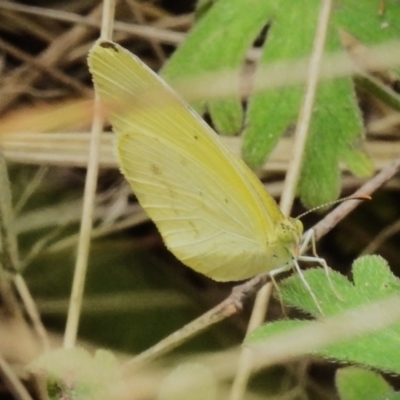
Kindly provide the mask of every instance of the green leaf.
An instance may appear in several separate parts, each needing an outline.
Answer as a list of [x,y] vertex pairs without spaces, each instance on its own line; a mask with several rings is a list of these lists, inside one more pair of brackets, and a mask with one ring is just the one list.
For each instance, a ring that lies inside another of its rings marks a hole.
[[394,393],[393,389],[380,375],[375,372],[356,367],[346,367],[338,370],[335,378],[336,384],[341,400],[375,400],[388,398],[388,396]]
[[400,25],[398,22],[400,19],[400,3],[396,0],[341,0],[340,5],[335,8],[335,18],[339,26],[347,30],[359,40],[369,45],[380,43],[391,40],[400,38]]
[[162,382],[159,395],[157,400],[204,400],[202,399],[212,400],[216,399],[217,385],[216,381],[210,369],[203,365],[199,364],[187,364],[189,363],[181,365],[171,372],[171,374]]
[[[304,275],[318,300],[325,317],[341,314],[346,311],[400,294],[400,280],[392,274],[385,260],[378,256],[365,256],[355,261],[353,265],[353,283],[338,273],[331,271],[329,276],[335,292],[333,290],[322,268],[307,270]],[[396,323],[390,327],[336,344],[331,345],[316,353],[319,356],[344,362],[352,362],[396,373],[400,373],[398,346],[400,342],[400,323]],[[285,304],[295,307],[314,316],[318,316],[318,309],[306,288],[298,276],[293,276],[280,283],[280,294]],[[254,332],[245,342],[254,343],[269,337],[275,333],[288,332],[295,328],[305,326],[311,322],[298,320],[294,321],[281,321],[263,326]]]
[[355,144],[362,138],[363,127],[354,92],[352,81],[348,78],[342,78],[320,83],[316,100],[316,104],[310,129],[310,135],[308,140],[304,157],[304,162],[299,183],[299,190],[303,204],[311,208],[318,205],[327,203],[340,195],[340,176],[339,163],[344,161],[354,174],[364,177],[371,175],[373,171],[373,165],[365,154]]
[[[326,203],[339,196],[340,190],[340,177],[339,162],[345,161],[353,173],[363,176],[369,176],[373,171],[372,163],[355,145],[362,136],[363,130],[362,121],[356,98],[352,81],[349,77],[319,82],[309,137],[306,148],[299,187],[301,199],[306,206],[311,207]],[[273,149],[282,134],[288,127],[296,123],[306,85],[294,85],[283,88],[272,89],[266,92],[254,94],[249,102],[243,146],[243,158],[253,168],[259,168]],[[288,61],[294,57],[305,57],[310,53],[314,39],[319,7],[317,2],[300,2],[293,6],[281,1],[280,13],[272,23],[260,67],[260,74],[262,74],[261,67],[269,62]],[[340,50],[340,45],[336,29],[331,26],[329,30],[326,48],[330,51]],[[308,23],[296,25],[296,18]]]
[[[304,91],[304,85],[289,85],[281,88],[271,89],[267,91],[254,93],[249,100],[245,128],[242,154],[244,159],[249,166],[255,169],[259,168],[275,146],[278,140],[291,124],[296,122]],[[270,63],[281,61],[290,62],[296,59],[308,56],[311,51],[314,39],[320,3],[316,0],[298,2],[282,1],[278,2],[271,23],[267,39],[255,78],[255,87],[264,74],[263,69]]]
[[[273,2],[262,0],[249,0],[245,2],[241,0],[218,0],[200,20],[189,34],[186,40],[173,55],[162,72],[162,76],[168,81],[173,83],[174,79],[179,79],[198,76],[207,72],[213,72],[227,70],[236,70],[239,79],[239,72],[244,61],[248,50],[262,29],[267,23],[273,7]],[[210,102],[208,106],[213,123],[217,130],[225,134],[235,134],[239,132],[243,123],[243,110],[239,93],[239,80],[232,85],[237,87],[236,94],[226,99]],[[204,105],[197,105],[197,110],[204,110]]]

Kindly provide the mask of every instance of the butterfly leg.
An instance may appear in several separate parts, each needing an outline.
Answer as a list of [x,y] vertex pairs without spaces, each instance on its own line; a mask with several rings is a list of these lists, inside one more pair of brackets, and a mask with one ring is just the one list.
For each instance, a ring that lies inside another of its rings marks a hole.
[[[294,258],[291,262],[284,265],[284,266],[271,271],[269,274],[272,282],[275,282],[274,276],[287,271],[293,268],[294,265],[294,267],[307,290],[309,292],[321,315],[325,315],[324,314],[320,306],[316,297],[309,284],[305,278],[298,264],[296,259]],[[278,289],[278,294],[280,299],[282,298]]]
[[320,315],[324,315],[324,314],[314,293],[311,287],[305,278],[296,259],[294,258],[292,261],[295,268],[298,274],[300,279],[309,293],[317,307],[318,311],[322,314]]
[[275,275],[277,275],[283,272],[285,272],[291,269],[292,267],[290,262],[282,267],[281,267],[274,270],[270,271],[269,275],[272,283],[277,294],[278,294],[279,300],[281,306],[282,312],[285,317],[287,316],[284,305],[283,300],[279,286],[276,281],[275,279]]
[[303,255],[303,253],[311,243],[312,252],[313,256],[304,256],[302,255],[298,257],[298,260],[306,262],[312,262],[320,264],[323,268],[330,286],[333,292],[338,299],[343,300],[339,294],[336,290],[331,279],[330,275],[330,271],[325,259],[318,256],[316,249],[315,233],[314,233],[313,229],[309,229],[304,235],[303,241],[299,253]]

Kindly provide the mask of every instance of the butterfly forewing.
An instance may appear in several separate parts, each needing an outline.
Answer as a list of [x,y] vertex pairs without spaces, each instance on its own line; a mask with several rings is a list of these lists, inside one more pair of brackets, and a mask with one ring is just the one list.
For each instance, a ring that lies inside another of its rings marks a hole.
[[138,59],[118,45],[108,42],[98,42],[89,54],[89,64],[96,87],[102,100],[110,108],[110,121],[117,136],[117,151],[122,171],[130,183],[140,203],[157,226],[167,246],[182,262],[200,272],[217,280],[239,280],[276,267],[274,263],[275,227],[284,217],[275,202],[264,189],[261,183],[242,161],[222,145],[218,137],[164,82]]

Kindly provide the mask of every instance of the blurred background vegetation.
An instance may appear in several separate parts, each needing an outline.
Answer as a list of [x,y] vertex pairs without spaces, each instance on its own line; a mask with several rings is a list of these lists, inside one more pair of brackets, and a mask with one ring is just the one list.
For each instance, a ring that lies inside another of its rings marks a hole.
[[[67,2],[45,0],[32,3],[0,1],[0,91],[1,133],[13,132],[4,136],[2,151],[6,157],[15,214],[14,228],[18,238],[20,270],[27,282],[55,346],[60,346],[67,313],[81,213],[91,117],[90,108],[74,102],[92,98],[93,90],[86,62],[87,52],[98,36],[101,16],[101,3],[97,0],[71,0]],[[120,353],[139,353],[211,308],[229,294],[233,285],[216,283],[186,268],[166,250],[155,228],[141,210],[119,172],[114,156],[112,140],[109,135],[102,140],[99,180],[95,213],[95,226],[79,338],[90,346],[107,348]],[[399,180],[397,176],[373,196],[373,200],[362,205],[318,243],[318,253],[334,269],[348,275],[351,263],[358,255],[367,252],[379,253],[387,260],[396,275],[400,273],[400,209]],[[146,1],[126,0],[118,1],[114,39],[129,49],[155,70],[160,69],[194,24],[195,1],[160,0]],[[366,131],[366,147],[377,171],[400,154],[398,112],[359,87],[357,92]],[[337,366],[321,361],[304,360],[293,365],[260,372],[252,381],[252,388],[263,390],[271,381],[277,392],[299,385],[313,398],[333,398],[333,372]],[[214,327],[175,351],[170,357],[190,352],[223,349],[242,342],[246,329],[251,303],[242,313]],[[289,161],[291,138],[286,136],[262,168],[262,174],[268,191],[277,198],[282,191],[284,175]],[[341,195],[350,195],[363,181],[343,169]],[[23,364],[30,362],[35,351],[19,354],[19,342],[14,342],[12,358]],[[273,302],[269,310],[269,319],[281,316],[280,302]],[[305,227],[310,227],[322,217],[314,213],[305,218]],[[226,138],[227,145],[238,148],[241,138]],[[297,203],[293,212],[294,216],[305,210]],[[400,87],[394,77],[390,85],[396,90]],[[70,100],[69,106],[58,108]],[[3,386],[4,399],[7,391]]]

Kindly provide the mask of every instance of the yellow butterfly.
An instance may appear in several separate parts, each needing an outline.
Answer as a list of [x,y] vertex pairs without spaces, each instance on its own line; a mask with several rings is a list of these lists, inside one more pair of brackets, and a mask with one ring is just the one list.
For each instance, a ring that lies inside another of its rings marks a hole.
[[116,135],[117,153],[122,171],[131,186],[141,205],[156,225],[170,251],[187,266],[217,281],[232,281],[241,280],[282,267],[289,269],[296,257],[303,232],[302,223],[297,219],[285,217],[274,200],[265,190],[262,184],[245,163],[224,146],[215,132],[160,78],[136,57],[117,44],[106,41],[98,41],[90,51],[88,61],[96,89],[103,103],[108,107],[110,120]]

